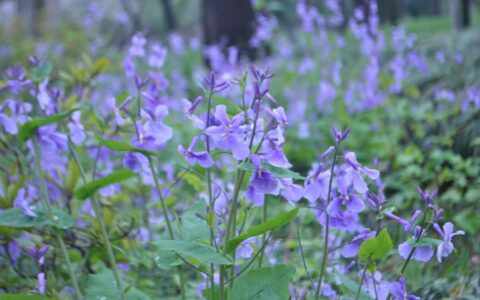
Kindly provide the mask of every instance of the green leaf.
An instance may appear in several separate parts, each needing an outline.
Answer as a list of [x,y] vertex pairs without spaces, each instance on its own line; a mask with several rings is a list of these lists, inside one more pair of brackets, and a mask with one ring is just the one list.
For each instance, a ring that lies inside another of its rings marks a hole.
[[231,265],[233,260],[229,257],[225,257],[216,252],[215,248],[192,241],[172,240],[163,240],[155,243],[157,250],[162,251],[170,250],[175,252],[181,256],[185,259],[191,258],[196,259],[205,264],[210,263],[226,265]]
[[[85,283],[85,299],[119,299],[119,293],[113,273],[110,269],[104,268],[100,273],[88,275],[87,279]],[[147,300],[151,298],[141,292],[134,288],[131,288],[126,291],[125,300]]]
[[214,95],[212,98],[212,103],[216,104],[214,105],[222,104],[220,105],[225,105],[227,109],[227,113],[229,116],[233,116],[238,114],[242,112],[242,109],[239,107],[232,101],[222,96]]
[[31,79],[34,83],[40,83],[44,81],[49,75],[51,72],[52,68],[52,64],[49,62],[45,62],[32,69],[31,76],[30,75]]
[[393,246],[393,244],[389,235],[388,230],[385,228],[381,230],[379,235],[373,238],[369,238],[362,243],[359,249],[359,258],[364,261],[371,260],[375,260],[380,259],[385,257]]
[[77,189],[74,194],[77,199],[84,200],[88,198],[98,190],[102,188],[110,185],[116,183],[126,180],[136,175],[133,171],[126,169],[121,169],[123,170],[116,171],[106,176],[96,180],[88,183]]
[[21,141],[25,142],[31,138],[35,133],[38,128],[42,126],[47,125],[58,122],[66,118],[74,112],[78,110],[86,109],[90,109],[92,107],[89,105],[84,105],[77,107],[61,113],[47,117],[39,118],[28,121],[21,126],[19,130],[18,136]]
[[175,251],[167,250],[161,250],[157,252],[157,256],[155,257],[155,261],[158,267],[162,269],[168,270],[172,268],[183,264],[183,262],[176,253]]
[[[335,277],[339,279],[342,284],[342,288],[343,286],[350,294],[351,295],[356,295],[356,294],[358,290],[358,283],[357,283],[349,278],[345,275],[341,273],[337,272],[335,272]],[[371,299],[368,294],[363,291],[361,291],[359,298],[361,300],[369,300]]]
[[37,295],[31,294],[33,295],[27,294],[2,294],[4,295],[0,295],[0,300],[51,300],[51,298],[45,296]]
[[282,226],[292,221],[298,213],[299,209],[297,206],[297,208],[268,219],[264,223],[257,225],[251,226],[245,233],[238,236],[234,238],[229,240],[227,244],[227,252],[230,253],[234,251],[241,242],[251,237],[257,236],[277,228]]
[[[305,179],[305,177],[304,177],[298,173],[294,172],[290,170],[274,166],[269,164],[265,162],[262,162],[262,168],[268,171],[273,175],[278,178],[284,178],[301,179]],[[246,163],[245,162],[238,165],[237,168],[244,171],[248,172],[252,172],[252,173],[256,171],[255,167],[250,163],[251,162]]]
[[286,300],[290,297],[288,285],[292,279],[295,272],[295,267],[284,265],[277,265],[273,267],[266,267],[252,270],[239,277],[235,282],[230,294],[229,300]]
[[99,136],[97,136],[97,138],[101,144],[111,150],[123,152],[126,151],[136,152],[144,154],[146,156],[157,156],[157,153],[139,148],[125,142],[107,139],[105,139]]
[[422,238],[417,242],[416,239],[411,238],[411,239],[408,240],[408,243],[413,247],[424,247],[428,246],[435,247],[442,243],[443,241],[439,239],[429,238],[424,238],[426,237]]
[[52,209],[53,216],[53,220],[49,219],[47,214],[43,208],[37,207],[31,207],[31,210],[36,213],[35,217],[26,216],[20,208],[11,208],[0,212],[0,226],[6,227],[21,228],[26,228],[43,226],[48,225],[59,228],[64,229],[70,228],[75,224],[71,216],[59,209],[55,208]]

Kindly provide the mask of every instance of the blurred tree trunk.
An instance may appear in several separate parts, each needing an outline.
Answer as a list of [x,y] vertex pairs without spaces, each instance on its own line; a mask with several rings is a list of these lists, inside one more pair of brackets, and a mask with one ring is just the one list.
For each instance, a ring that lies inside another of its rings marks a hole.
[[132,3],[135,7],[135,2],[133,1],[129,2],[128,0],[120,0],[121,3],[125,12],[128,16],[130,20],[133,31],[133,32],[140,31],[143,29],[142,19],[141,18],[137,12],[129,3]]
[[469,0],[451,0],[450,5],[451,3],[451,14],[453,26],[455,30],[460,30],[466,28],[470,26],[470,9],[471,1]]
[[442,1],[438,1],[432,1],[432,14],[436,16],[440,16],[442,12]]
[[40,14],[43,10],[45,6],[45,0],[17,0],[17,11],[21,21],[25,26],[26,31],[33,36],[39,36],[39,30],[38,26],[40,22]]
[[385,23],[389,23],[393,25],[397,25],[398,21],[402,17],[404,9],[404,4],[405,6],[404,0],[378,0],[378,10],[380,22]]
[[161,0],[161,4],[162,6],[167,28],[169,31],[173,31],[177,29],[177,24],[175,16],[173,12],[172,7],[170,0]]
[[255,31],[255,16],[251,1],[249,0],[203,0],[203,6],[202,21],[204,36],[204,44],[209,45],[220,44],[227,47],[234,46],[238,48],[240,55],[245,55],[253,59],[254,52],[249,43],[251,38]]

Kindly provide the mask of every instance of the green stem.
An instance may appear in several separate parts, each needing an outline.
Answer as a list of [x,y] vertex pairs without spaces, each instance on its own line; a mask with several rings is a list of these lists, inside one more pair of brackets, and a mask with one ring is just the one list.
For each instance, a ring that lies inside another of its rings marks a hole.
[[[262,266],[265,250],[265,247],[263,247],[261,252],[260,254],[258,267],[261,268]],[[265,201],[263,208],[263,222],[266,222],[267,216],[267,202]],[[266,234],[265,232],[262,236],[262,244],[265,244],[266,242]]]
[[363,286],[363,281],[364,281],[369,262],[371,261],[369,259],[366,263],[366,264],[362,273],[361,279],[360,280],[359,287],[358,287],[356,295],[355,300],[358,300],[360,296],[361,290],[362,284]]
[[[213,214],[214,208],[214,204],[212,186],[212,181],[211,172],[210,168],[206,168],[207,181],[207,185],[209,201],[209,214]],[[211,275],[209,279],[210,281],[211,299],[214,300],[214,284],[215,286],[214,279],[214,263],[210,264],[210,269]],[[206,127],[208,128],[210,124],[211,105],[211,101],[213,94],[211,90],[208,97],[207,112],[207,116]],[[213,222],[209,222],[210,238],[210,242],[211,246],[216,246],[215,241],[214,226]],[[209,155],[210,153],[210,144],[209,137],[207,134],[206,139],[206,149]]]
[[[416,239],[416,242],[418,242],[421,238],[424,231],[425,229],[425,231],[429,228],[424,228],[426,219],[427,212],[427,208],[426,206],[423,212],[423,216],[422,221],[420,227],[420,231],[419,235]],[[413,247],[412,248],[406,260],[401,269],[400,275],[401,274],[402,276],[413,256],[416,249],[417,248]]]
[[[168,212],[165,201],[160,186],[158,177],[155,171],[155,169],[153,164],[153,160],[149,155],[148,157],[149,165],[151,173],[152,173],[157,191],[159,195],[160,200],[163,214],[166,221],[167,227],[168,232],[171,239],[174,240],[175,238],[169,217]],[[180,265],[178,268],[180,280],[180,284],[181,296],[183,300],[187,299],[186,298],[185,291],[185,284],[184,271],[183,269]]]
[[[36,171],[38,175],[41,188],[42,195],[44,199],[44,204],[46,208],[47,214],[50,220],[54,220],[52,208],[48,194],[40,162],[41,156],[41,151],[38,142],[37,137],[32,138],[33,143],[35,155],[35,165]],[[61,235],[58,229],[52,228],[53,233],[57,241],[60,246],[62,254],[65,259],[68,272],[73,284],[75,294],[78,300],[83,299],[78,283],[75,276],[68,252],[65,245]]]
[[[326,219],[325,226],[325,238],[324,245],[323,254],[320,271],[320,274],[315,292],[315,299],[318,300],[319,298],[321,288],[325,271],[328,252],[329,232],[329,216],[327,212],[325,212]],[[333,179],[333,173],[337,157],[337,147],[335,147],[334,155],[332,164],[330,172],[331,172],[328,189],[327,202],[327,208],[329,204],[331,199],[331,191]]]
[[[123,282],[121,278],[120,272],[118,269],[113,251],[113,249],[104,219],[103,212],[98,199],[94,194],[91,200],[96,217],[99,224],[100,230],[105,244],[110,265],[113,272],[116,284],[120,292],[120,299],[125,299]],[[87,182],[86,173],[81,163],[77,153],[70,139],[69,138],[68,144],[70,151],[79,169],[82,180],[85,185]],[[93,174],[91,178],[95,178],[95,174]],[[100,152],[100,145],[98,148],[98,152]]]

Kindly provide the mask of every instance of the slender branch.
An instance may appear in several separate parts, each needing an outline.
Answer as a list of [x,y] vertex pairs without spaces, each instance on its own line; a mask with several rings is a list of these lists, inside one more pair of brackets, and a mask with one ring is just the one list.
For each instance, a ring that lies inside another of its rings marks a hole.
[[[120,299],[125,299],[123,282],[121,278],[120,272],[116,264],[116,260],[113,251],[112,245],[110,241],[109,233],[108,233],[104,219],[103,212],[98,199],[94,194],[91,198],[93,206],[94,211],[96,216],[105,245],[107,251],[107,255],[109,260],[111,269],[112,269],[117,287],[120,293]],[[87,183],[86,174],[85,170],[82,165],[70,137],[68,139],[68,146],[71,153],[79,169],[82,180],[84,184]],[[97,153],[94,165],[94,169],[93,178],[95,178],[95,173],[100,151],[102,146],[98,146]]]
[[301,241],[301,238],[298,224],[296,224],[297,238],[300,252],[302,260],[303,265],[306,273],[311,281],[312,287],[314,286],[314,280],[309,271],[305,260],[305,257]]
[[[329,232],[329,216],[327,212],[325,212],[326,221],[325,228],[325,239],[322,259],[319,279],[318,280],[317,287],[315,293],[315,299],[318,300],[319,298],[321,288],[325,271],[328,252]],[[331,189],[333,180],[335,163],[336,163],[338,146],[335,147],[333,160],[330,172],[331,172],[330,177],[328,189],[327,204],[327,208],[329,204],[331,199]]]
[[[38,176],[42,194],[48,217],[50,220],[54,220],[52,208],[47,190],[43,173],[40,162],[41,158],[41,152],[37,137],[35,135],[32,140],[33,140],[34,151],[35,155],[35,168]],[[57,241],[60,246],[61,250],[66,262],[67,270],[71,279],[77,299],[83,299],[72,265],[70,260],[69,255],[60,233],[56,228],[52,228],[52,231]]]

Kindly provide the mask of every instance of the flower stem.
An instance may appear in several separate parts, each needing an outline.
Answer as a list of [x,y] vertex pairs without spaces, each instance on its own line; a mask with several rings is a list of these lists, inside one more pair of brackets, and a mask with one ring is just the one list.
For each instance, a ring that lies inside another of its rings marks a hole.
[[[54,220],[52,208],[48,194],[40,162],[41,156],[41,152],[37,137],[33,137],[33,142],[35,157],[35,165],[36,171],[38,175],[41,188],[42,195],[45,201],[44,202],[49,220]],[[57,241],[60,246],[63,257],[64,256],[68,272],[73,284],[74,291],[77,299],[82,300],[83,298],[77,281],[73,269],[69,256],[67,249],[62,238],[61,234],[58,229],[52,228],[53,233]]]
[[[260,268],[262,267],[263,259],[265,251],[265,247],[263,247],[261,252],[260,254],[258,267]],[[263,208],[263,222],[266,222],[267,216],[267,201],[265,201]],[[266,234],[265,232],[262,236],[262,244],[265,244],[266,242]]]
[[[424,229],[426,218],[427,212],[427,208],[426,206],[423,212],[423,216],[422,221],[420,227],[420,232],[417,238],[416,237],[416,242],[418,242],[421,238],[423,234],[424,231],[428,230],[429,226],[428,226],[425,228]],[[401,269],[400,274],[403,275],[410,261],[413,256],[416,249],[417,248],[413,247],[412,248],[406,260]]]
[[360,296],[361,290],[362,285],[365,278],[366,272],[370,261],[369,259],[366,263],[366,264],[362,273],[362,275],[359,283],[359,287],[358,287],[356,295],[355,300],[358,300]]
[[[116,264],[116,261],[108,232],[104,220],[103,212],[98,199],[94,194],[91,199],[92,201],[93,207],[100,229],[106,248],[108,257],[110,264],[111,268],[113,272],[116,284],[120,292],[119,299],[125,299],[124,291],[123,282],[121,278],[120,273]],[[71,153],[79,169],[82,180],[84,184],[87,183],[86,173],[81,163],[73,144],[69,137],[68,141],[68,145]],[[99,145],[97,155],[100,151],[100,147]],[[95,173],[91,176],[95,179]],[[95,161],[95,167],[97,164]]]
[[[170,220],[169,219],[168,212],[165,201],[160,186],[158,177],[155,171],[155,169],[153,164],[153,160],[149,155],[148,158],[150,170],[154,179],[155,184],[160,200],[163,214],[166,221],[167,227],[168,232],[171,239],[174,240],[175,238],[171,224]],[[185,284],[184,271],[183,269],[180,265],[178,268],[180,280],[180,284],[181,296],[183,300],[187,299],[186,298],[185,291]]]
[[[315,291],[315,299],[318,300],[319,298],[324,275],[326,266],[326,262],[328,254],[329,231],[329,216],[327,212],[325,212],[325,216],[326,220],[325,225],[325,238],[324,245],[323,254],[320,271],[320,275],[317,283],[317,287]],[[331,199],[331,191],[333,179],[334,174],[333,173],[337,157],[337,147],[335,147],[333,159],[331,168],[330,173],[331,171],[329,182],[327,200],[327,208],[329,204]]]

